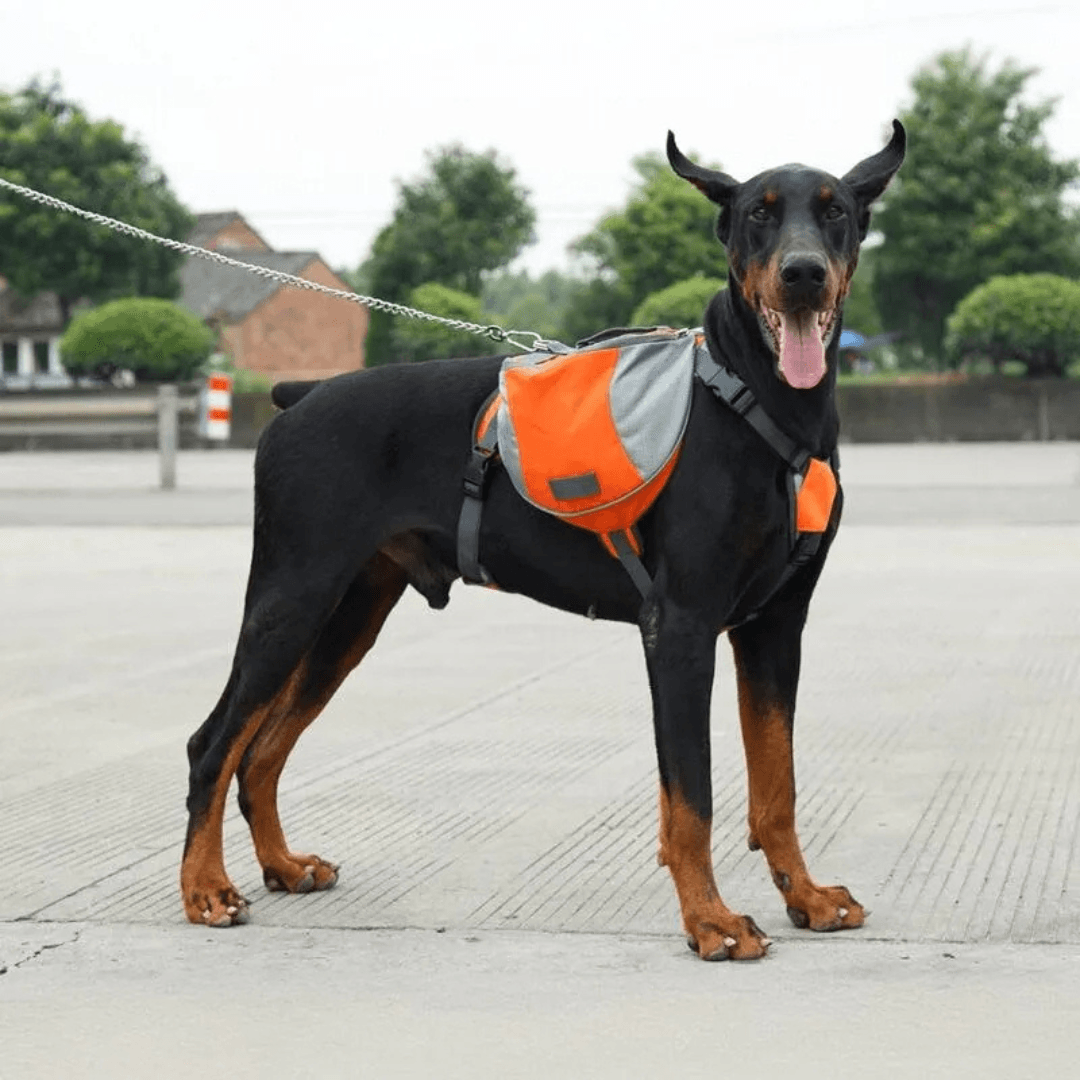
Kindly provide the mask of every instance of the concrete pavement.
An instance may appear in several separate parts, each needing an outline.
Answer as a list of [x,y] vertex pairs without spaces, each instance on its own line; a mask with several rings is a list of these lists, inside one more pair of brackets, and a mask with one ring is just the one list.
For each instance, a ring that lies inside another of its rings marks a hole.
[[778,943],[760,965],[703,965],[683,949],[671,882],[655,865],[655,769],[643,666],[635,631],[563,616],[517,598],[457,587],[445,614],[406,596],[370,657],[295,751],[282,785],[283,818],[293,843],[344,863],[338,889],[306,898],[265,894],[239,815],[227,823],[227,861],[237,883],[255,902],[252,925],[220,933],[187,926],[180,917],[175,876],[183,831],[184,741],[221,692],[237,627],[250,538],[250,453],[181,454],[178,493],[157,493],[154,454],[0,454],[0,858],[8,869],[0,913],[0,1076],[190,1075],[193,1067],[245,1076],[532,1076],[737,1075],[1016,1077],[1068,1073],[1080,1044],[1072,1017],[1080,1001],[1080,605],[1080,445],[845,447],[846,521],[810,613],[797,733],[801,835],[816,876],[844,882],[873,912],[865,930],[827,939],[792,929],[758,855],[745,850],[744,787],[729,651],[723,644],[714,705],[715,860],[728,903],[752,914]]

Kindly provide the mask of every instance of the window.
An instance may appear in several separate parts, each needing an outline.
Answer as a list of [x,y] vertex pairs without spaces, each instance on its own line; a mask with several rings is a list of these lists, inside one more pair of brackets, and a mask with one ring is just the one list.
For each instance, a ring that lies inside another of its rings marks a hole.
[[33,343],[34,367],[35,373],[42,374],[48,373],[49,369],[49,341],[35,340]]
[[4,341],[2,344],[2,373],[5,375],[14,375],[18,373],[18,343],[15,341]]

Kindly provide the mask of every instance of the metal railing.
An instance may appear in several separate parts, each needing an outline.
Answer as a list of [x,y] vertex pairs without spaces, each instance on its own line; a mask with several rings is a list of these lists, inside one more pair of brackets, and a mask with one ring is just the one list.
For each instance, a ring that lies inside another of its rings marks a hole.
[[51,396],[44,398],[13,394],[0,397],[0,438],[7,437],[60,439],[69,438],[102,438],[129,435],[156,435],[159,454],[160,487],[167,490],[176,487],[176,463],[181,417],[195,417],[198,398],[193,394],[182,394],[176,385],[161,385],[154,397],[142,394],[120,395],[88,394],[77,397]]

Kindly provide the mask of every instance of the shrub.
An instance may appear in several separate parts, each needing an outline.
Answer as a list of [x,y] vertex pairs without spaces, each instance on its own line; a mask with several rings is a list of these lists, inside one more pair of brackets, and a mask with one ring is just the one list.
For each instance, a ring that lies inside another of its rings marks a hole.
[[973,290],[957,306],[947,322],[946,348],[953,363],[988,358],[999,373],[1007,360],[1021,361],[1029,376],[1048,375],[1063,376],[1071,363],[1080,357],[1080,283],[1051,273],[995,277]]
[[631,320],[634,325],[643,326],[664,325],[676,328],[701,326],[705,309],[714,295],[727,284],[724,280],[697,275],[657,291],[646,297],[633,313]]
[[119,369],[131,369],[140,380],[183,381],[195,375],[214,349],[215,336],[198,318],[172,302],[160,299],[130,298],[113,301],[90,310],[74,319],[61,340],[61,357],[66,369],[73,374],[90,374],[107,377]]
[[[493,341],[471,332],[456,331],[440,324],[402,316],[396,318],[392,333],[396,351],[405,361],[419,361],[442,357],[478,356],[495,352],[498,348]],[[412,291],[407,301],[408,306],[446,318],[475,323],[484,324],[480,299],[469,294],[432,281],[419,286]]]

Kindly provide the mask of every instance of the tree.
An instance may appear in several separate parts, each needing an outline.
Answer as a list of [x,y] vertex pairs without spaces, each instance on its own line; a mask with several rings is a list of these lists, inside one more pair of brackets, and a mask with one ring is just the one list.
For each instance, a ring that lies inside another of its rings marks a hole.
[[1023,362],[1029,376],[1063,376],[1071,363],[1080,357],[1080,283],[1050,273],[996,277],[980,286],[962,300],[948,320],[947,349],[954,362],[982,358],[989,359],[998,372],[1006,360]]
[[[442,324],[400,316],[395,321],[393,328],[393,340],[395,355],[404,361],[419,361],[442,357],[480,356],[498,351],[496,342],[469,331],[456,331]],[[407,298],[408,305],[422,311],[445,318],[480,324],[484,323],[480,301],[477,297],[432,281],[418,287]]]
[[706,307],[718,291],[726,287],[727,283],[724,279],[703,277],[699,275],[669,286],[650,295],[637,307],[632,316],[632,324],[641,326],[662,325],[676,328],[693,327],[701,325]]
[[[165,176],[151,163],[143,146],[125,136],[122,127],[111,120],[91,121],[80,106],[63,98],[58,83],[45,86],[35,80],[14,94],[0,93],[0,173],[8,180],[170,238],[183,238],[193,225],[193,218],[170,191]],[[57,292],[66,323],[75,301],[85,298],[97,303],[123,295],[174,297],[179,293],[178,270],[184,256],[29,201],[13,193],[0,191],[0,270],[15,291],[27,296],[46,290]]]
[[109,377],[118,369],[131,369],[139,379],[183,381],[194,376],[215,349],[215,336],[197,317],[172,302],[163,299],[129,298],[110,302],[76,316],[61,339],[61,358],[68,372]]
[[995,275],[1044,271],[1070,275],[1080,271],[1080,222],[1062,196],[1080,174],[1076,160],[1054,161],[1042,130],[1054,109],[1054,102],[1025,103],[1021,96],[1034,71],[1007,62],[997,71],[988,70],[986,61],[966,50],[941,54],[913,77],[914,103],[901,117],[908,130],[909,155],[874,222],[885,238],[876,258],[874,293],[885,326],[902,331],[926,361],[940,356],[947,315],[976,285]]
[[849,292],[844,304],[843,326],[857,331],[865,336],[873,336],[881,333],[884,328],[875,302],[874,285],[876,266],[876,258],[879,248],[864,248],[860,256],[859,263],[851,282]]
[[534,279],[526,270],[515,272],[506,270],[490,275],[485,280],[482,295],[482,305],[485,317],[509,329],[536,332],[543,337],[570,343],[577,339],[568,329],[567,316],[571,305],[585,284],[579,279],[552,268]]
[[654,152],[634,158],[633,165],[639,179],[624,208],[604,217],[593,230],[573,243],[572,250],[591,261],[604,287],[594,290],[594,307],[617,323],[629,321],[633,311],[647,296],[673,284],[695,276],[714,277],[724,276],[725,256],[715,234],[716,208],[672,172],[664,158]]
[[[376,236],[369,258],[357,275],[369,283],[372,296],[403,303],[412,290],[427,283],[437,283],[473,296],[480,294],[484,274],[508,264],[532,238],[535,215],[512,167],[501,164],[494,150],[476,154],[457,145],[429,152],[427,172],[414,183],[398,183],[398,198],[392,221]],[[390,317],[373,312],[367,343],[368,364],[401,358],[395,349]]]

